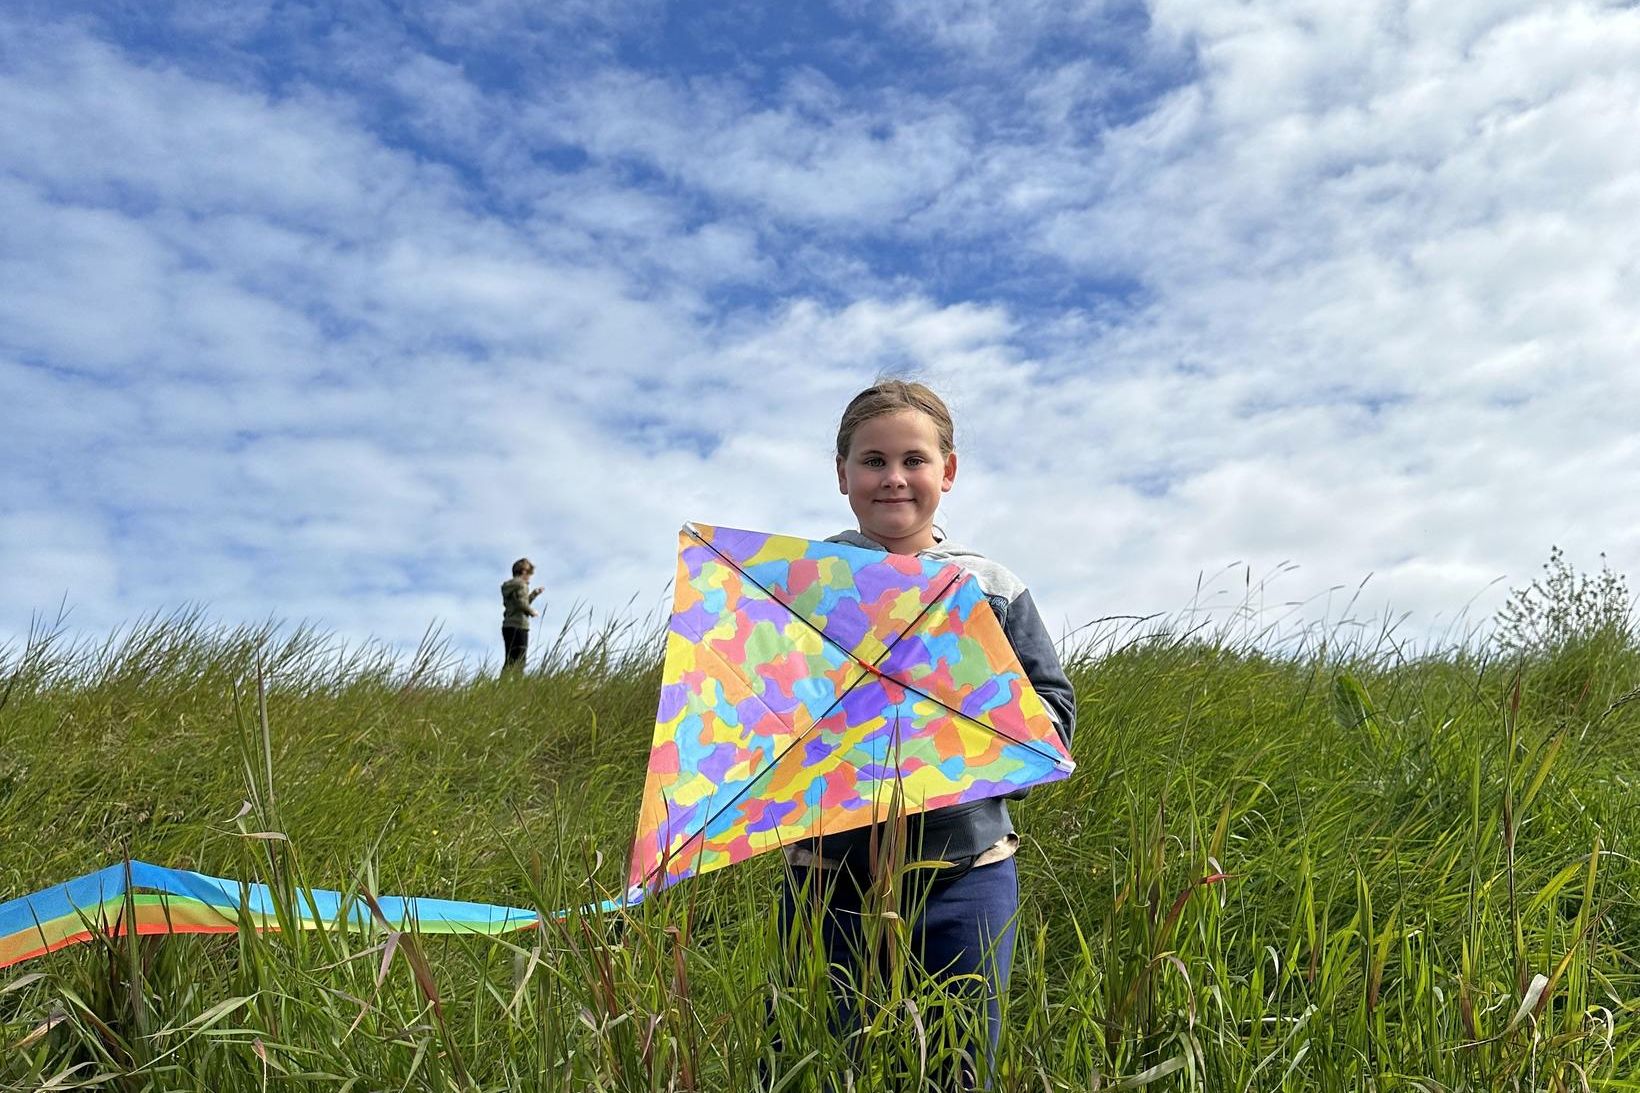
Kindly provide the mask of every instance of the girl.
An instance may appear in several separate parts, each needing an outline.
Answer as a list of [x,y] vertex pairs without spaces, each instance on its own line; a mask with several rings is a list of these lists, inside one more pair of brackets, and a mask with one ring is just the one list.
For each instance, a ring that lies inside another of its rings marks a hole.
[[[976,577],[1032,684],[1045,703],[1068,749],[1075,722],[1075,696],[1027,588],[1009,570],[981,555],[948,543],[934,520],[942,496],[953,488],[957,467],[952,417],[942,400],[923,384],[889,379],[857,394],[845,409],[836,438],[836,467],[840,492],[846,495],[859,527],[832,537],[829,541],[958,564]],[[913,954],[926,971],[940,978],[984,983],[989,1059],[1000,1033],[1000,998],[1006,987],[1013,953],[1018,894],[1015,855],[1019,842],[1003,798],[989,798],[919,814],[907,820],[904,860],[949,862],[944,868],[915,874],[931,876],[910,925]],[[863,947],[862,894],[873,883],[873,850],[884,834],[869,827],[820,837],[791,847],[780,921],[784,939],[803,922],[798,899],[824,899],[818,926],[829,964],[844,970],[858,965]],[[838,1024],[857,1028],[859,1023],[846,986],[838,983]]]

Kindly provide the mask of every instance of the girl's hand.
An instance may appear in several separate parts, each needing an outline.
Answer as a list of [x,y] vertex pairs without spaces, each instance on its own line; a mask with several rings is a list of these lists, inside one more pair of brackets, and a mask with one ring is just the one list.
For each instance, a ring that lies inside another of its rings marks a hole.
[[537,587],[530,590],[529,596],[532,601],[543,592],[543,587]]

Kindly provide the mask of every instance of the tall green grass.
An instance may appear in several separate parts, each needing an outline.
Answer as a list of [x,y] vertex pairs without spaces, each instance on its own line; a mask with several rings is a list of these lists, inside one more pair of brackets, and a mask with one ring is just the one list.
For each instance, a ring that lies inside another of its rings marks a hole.
[[[1410,655],[1387,632],[1350,640],[1344,627],[1271,653],[1259,635],[1146,623],[1089,634],[1067,657],[1080,702],[1076,775],[1017,804],[1024,901],[1004,1038],[990,1079],[997,1089],[1640,1089],[1640,869],[1634,857],[1640,802],[1640,650],[1624,625],[1497,655],[1475,641]],[[129,856],[244,879],[560,908],[622,888],[660,674],[654,627],[610,626],[565,633],[519,677],[499,679],[462,666],[432,633],[413,656],[344,647],[309,629],[225,628],[188,613],[147,620],[98,644],[73,644],[46,628],[0,654],[0,896],[11,897]],[[972,1045],[976,1013],[898,959],[874,972],[858,1031],[832,1028],[827,974],[801,935],[784,951],[772,923],[780,869],[774,855],[682,885],[628,916],[569,918],[499,941],[335,932],[111,941],[64,951],[0,973],[0,1087],[148,1089],[874,1089],[934,1087]],[[905,919],[882,918],[885,951],[901,953]]]

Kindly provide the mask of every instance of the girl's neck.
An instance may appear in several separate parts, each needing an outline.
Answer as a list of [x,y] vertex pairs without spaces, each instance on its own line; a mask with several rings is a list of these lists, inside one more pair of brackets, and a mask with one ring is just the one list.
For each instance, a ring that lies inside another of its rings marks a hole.
[[884,548],[888,553],[914,555],[938,545],[941,540],[931,528],[916,535],[903,539],[887,540],[871,534],[860,528],[859,533]]

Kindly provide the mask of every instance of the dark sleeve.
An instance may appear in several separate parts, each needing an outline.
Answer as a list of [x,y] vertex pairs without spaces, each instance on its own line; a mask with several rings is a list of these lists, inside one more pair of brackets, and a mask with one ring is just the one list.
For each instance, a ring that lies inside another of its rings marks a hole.
[[1047,706],[1063,743],[1069,752],[1076,722],[1076,695],[1061,664],[1057,652],[1031,596],[1027,589],[1007,605],[1004,623],[1004,631],[1033,687]]

